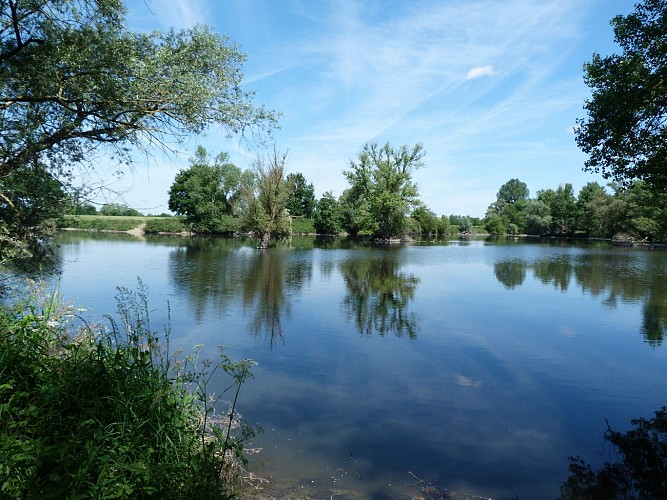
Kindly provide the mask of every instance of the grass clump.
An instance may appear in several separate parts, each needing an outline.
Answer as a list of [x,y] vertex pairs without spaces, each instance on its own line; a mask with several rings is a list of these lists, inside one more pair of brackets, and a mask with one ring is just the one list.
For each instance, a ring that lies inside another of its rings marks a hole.
[[[199,352],[173,361],[168,352],[168,328],[164,329],[167,343],[160,344],[149,323],[145,286],[140,282],[138,292],[118,288],[118,319],[109,318],[108,328],[86,324],[75,332],[72,325],[77,311],[60,304],[56,294],[48,296],[36,290],[0,308],[0,498],[227,498],[232,496],[237,473],[244,462],[243,442],[253,434],[240,420],[234,409],[241,385],[251,376],[252,361],[232,362],[223,351],[219,363],[198,360]],[[233,401],[228,412],[217,416],[215,410],[220,398],[207,394],[208,383],[218,368],[231,378],[227,388]]]

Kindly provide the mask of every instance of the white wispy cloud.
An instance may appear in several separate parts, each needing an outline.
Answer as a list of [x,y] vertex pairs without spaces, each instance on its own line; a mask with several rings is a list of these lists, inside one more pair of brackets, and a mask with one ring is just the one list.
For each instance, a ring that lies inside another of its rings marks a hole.
[[493,66],[487,65],[485,66],[478,66],[473,68],[469,70],[466,76],[466,80],[470,80],[478,78],[485,76],[493,76],[497,74],[497,73]]

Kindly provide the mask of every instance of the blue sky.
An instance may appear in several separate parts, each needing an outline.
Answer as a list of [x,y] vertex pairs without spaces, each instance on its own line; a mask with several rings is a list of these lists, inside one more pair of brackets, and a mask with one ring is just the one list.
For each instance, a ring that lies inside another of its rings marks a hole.
[[[136,30],[185,28],[199,22],[208,24],[237,44],[248,57],[244,69],[246,89],[256,91],[256,102],[283,114],[274,142],[279,149],[288,151],[287,172],[300,172],[315,186],[317,198],[330,189],[337,197],[348,186],[342,173],[368,140],[395,145],[424,143],[426,167],[413,172],[423,201],[438,215],[456,214],[482,216],[503,183],[514,177],[526,182],[531,193],[571,181],[576,192],[589,181],[606,182],[599,176],[581,171],[585,156],[577,148],[572,131],[576,118],[585,116],[582,106],[590,91],[583,82],[582,65],[596,52],[604,55],[618,51],[609,22],[614,15],[631,13],[635,1],[624,0],[128,0],[129,26]],[[239,167],[248,168],[258,151],[249,151],[237,140],[226,140],[223,131],[214,130],[182,147],[179,154],[138,157],[135,168],[113,186],[124,192],[124,202],[147,213],[167,211],[167,192],[177,172],[185,167],[197,144],[203,144],[211,153],[228,152]]]

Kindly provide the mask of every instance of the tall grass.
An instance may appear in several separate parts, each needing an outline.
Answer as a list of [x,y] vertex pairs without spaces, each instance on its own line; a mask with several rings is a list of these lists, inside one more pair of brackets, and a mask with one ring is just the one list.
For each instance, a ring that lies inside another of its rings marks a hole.
[[[0,308],[0,498],[228,498],[233,496],[238,472],[243,464],[243,443],[253,432],[241,422],[234,406],[241,386],[250,376],[251,360],[234,362],[223,352],[218,363],[199,359],[200,351],[185,357],[169,356],[169,330],[165,327],[162,342],[150,326],[146,289],[140,281],[138,291],[118,288],[118,316],[108,318],[109,327],[87,324],[75,329],[76,311],[61,304],[56,293],[48,294],[36,288]],[[208,394],[208,385],[216,370],[223,370],[230,380],[226,389],[233,402],[228,411],[218,416],[215,409],[223,394],[217,397]]]

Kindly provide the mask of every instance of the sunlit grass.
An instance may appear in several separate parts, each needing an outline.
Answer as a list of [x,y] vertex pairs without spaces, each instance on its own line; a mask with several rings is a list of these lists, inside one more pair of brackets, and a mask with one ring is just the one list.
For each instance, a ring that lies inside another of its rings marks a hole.
[[[232,495],[243,463],[243,441],[254,434],[240,420],[234,408],[241,385],[251,376],[252,361],[232,362],[222,350],[218,363],[199,358],[200,352],[184,357],[171,357],[169,351],[169,331],[165,328],[161,339],[149,324],[146,289],[140,281],[137,293],[119,287],[117,318],[107,317],[108,327],[86,323],[74,329],[78,310],[60,303],[57,293],[44,293],[44,288],[31,288],[0,308],[0,498],[15,498],[226,498]],[[223,371],[230,380],[226,385],[232,400],[229,410],[215,414],[221,396],[209,395],[208,384],[216,371]]]

